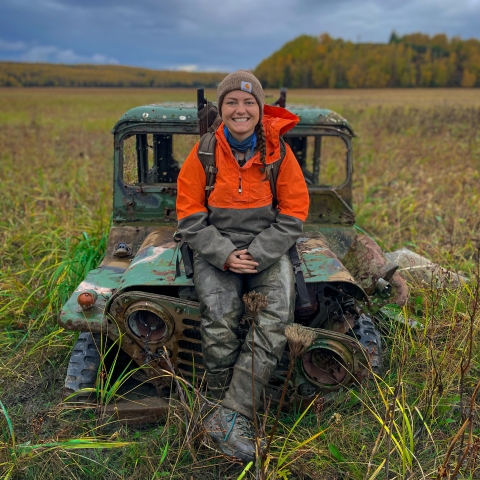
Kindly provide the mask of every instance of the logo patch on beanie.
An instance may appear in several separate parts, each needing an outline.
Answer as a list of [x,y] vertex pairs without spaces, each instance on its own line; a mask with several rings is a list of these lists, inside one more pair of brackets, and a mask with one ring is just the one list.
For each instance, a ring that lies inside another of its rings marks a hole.
[[241,90],[246,92],[251,93],[252,91],[252,84],[249,82],[242,81],[241,84]]

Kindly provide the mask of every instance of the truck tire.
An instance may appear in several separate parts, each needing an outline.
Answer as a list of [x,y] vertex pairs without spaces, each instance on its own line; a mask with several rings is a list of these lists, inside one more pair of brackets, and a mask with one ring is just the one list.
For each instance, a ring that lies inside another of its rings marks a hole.
[[96,383],[98,370],[100,363],[100,335],[87,332],[81,332],[73,349],[68,365],[64,393],[70,402],[89,402],[94,396],[93,392],[81,392],[77,395],[71,396],[74,393],[86,388],[94,388]]
[[380,375],[382,368],[382,349],[381,336],[372,319],[364,314],[362,314],[356,318],[354,325],[351,331],[352,336],[354,336],[365,349],[367,352],[369,363],[369,367],[374,374]]

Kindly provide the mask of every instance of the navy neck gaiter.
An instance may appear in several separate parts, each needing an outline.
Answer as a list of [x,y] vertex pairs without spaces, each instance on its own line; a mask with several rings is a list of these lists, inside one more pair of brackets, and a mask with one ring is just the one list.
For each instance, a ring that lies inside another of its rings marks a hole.
[[232,149],[244,153],[249,149],[253,151],[256,145],[257,137],[255,132],[250,136],[244,140],[239,142],[240,141],[235,140],[228,130],[228,129],[225,125],[224,129],[224,133],[228,143]]

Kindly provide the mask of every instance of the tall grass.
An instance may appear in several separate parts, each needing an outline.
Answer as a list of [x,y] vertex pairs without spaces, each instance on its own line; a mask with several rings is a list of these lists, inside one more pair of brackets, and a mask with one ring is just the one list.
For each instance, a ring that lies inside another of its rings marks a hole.
[[[318,398],[305,413],[281,414],[264,468],[266,478],[367,479],[477,478],[480,437],[476,416],[476,389],[480,370],[478,335],[479,323],[477,263],[480,201],[479,186],[480,159],[479,124],[480,91],[403,91],[290,91],[291,101],[321,105],[338,110],[352,123],[358,136],[355,142],[354,202],[359,226],[378,239],[385,250],[406,246],[446,266],[465,273],[473,281],[455,289],[413,288],[407,306],[381,323],[386,352],[383,376],[327,399]],[[61,392],[74,335],[55,326],[58,309],[88,270],[96,265],[104,252],[111,209],[112,138],[108,131],[123,112],[134,105],[160,100],[195,100],[195,91],[77,90],[11,90],[2,90],[0,97],[0,251],[0,472],[10,478],[255,478],[255,468],[235,465],[219,455],[202,434],[201,419],[206,413],[195,391],[179,380],[185,402],[173,402],[165,422],[141,429],[128,428],[117,422],[100,423],[92,411],[61,405]],[[265,421],[269,432],[274,423],[273,412]],[[116,396],[115,381],[104,391]],[[409,319],[417,320],[417,328],[412,327]]]

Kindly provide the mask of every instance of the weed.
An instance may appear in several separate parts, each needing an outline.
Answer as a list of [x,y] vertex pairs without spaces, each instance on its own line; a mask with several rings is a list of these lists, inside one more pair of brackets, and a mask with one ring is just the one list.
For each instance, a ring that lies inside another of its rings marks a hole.
[[[0,97],[0,189],[0,326],[0,470],[3,478],[205,478],[255,478],[253,466],[239,467],[220,456],[204,438],[201,419],[205,414],[201,393],[181,378],[174,378],[179,401],[173,398],[165,423],[133,429],[112,421],[99,423],[91,410],[61,405],[62,388],[74,335],[55,326],[59,306],[103,255],[111,214],[112,139],[108,131],[127,108],[152,101],[195,101],[195,90],[2,89]],[[479,311],[474,309],[476,281],[454,289],[413,288],[408,305],[383,319],[380,325],[386,345],[385,375],[350,391],[342,391],[313,403],[308,411],[266,416],[270,446],[262,467],[266,478],[379,479],[388,475],[412,479],[435,478],[439,473],[474,478],[478,476],[479,428],[475,417],[480,367],[478,352]],[[350,121],[358,136],[354,143],[354,198],[358,227],[370,233],[387,251],[405,246],[471,278],[475,279],[475,244],[480,228],[480,195],[478,191],[480,157],[479,122],[480,93],[475,90],[439,90],[289,91],[289,102],[318,104],[338,111]],[[126,386],[107,369],[98,393],[104,403],[119,397]]]

